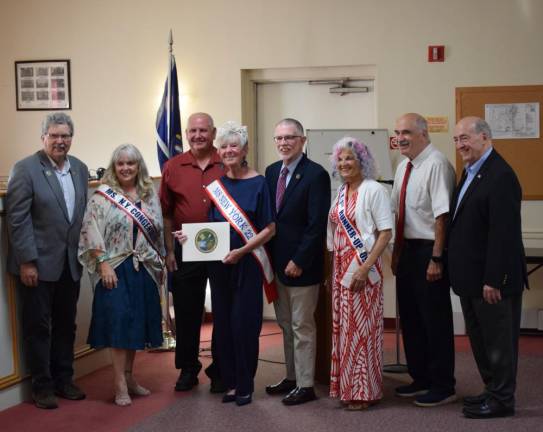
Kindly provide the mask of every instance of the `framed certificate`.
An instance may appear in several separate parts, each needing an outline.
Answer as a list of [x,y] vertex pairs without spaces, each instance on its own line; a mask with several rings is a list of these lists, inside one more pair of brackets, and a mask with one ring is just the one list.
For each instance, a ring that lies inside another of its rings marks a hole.
[[43,110],[67,110],[71,109],[70,60],[31,60],[27,61],[15,61],[15,67],[16,89],[16,107],[18,111]]
[[230,250],[230,227],[228,222],[211,222],[207,223],[196,223],[182,224],[181,228],[184,234],[188,237],[186,242],[183,243],[183,261],[189,262],[194,261],[220,261],[227,255]]

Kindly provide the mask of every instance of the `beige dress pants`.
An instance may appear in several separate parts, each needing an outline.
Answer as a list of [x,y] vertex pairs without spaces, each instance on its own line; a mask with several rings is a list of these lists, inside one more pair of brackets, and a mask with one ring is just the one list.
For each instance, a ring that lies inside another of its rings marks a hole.
[[316,325],[314,316],[318,300],[319,284],[301,287],[283,285],[276,275],[275,279],[278,291],[278,299],[273,303],[278,323],[283,332],[284,348],[286,367],[286,378],[290,380],[296,380],[297,387],[312,387],[314,383],[315,360],[316,350]]

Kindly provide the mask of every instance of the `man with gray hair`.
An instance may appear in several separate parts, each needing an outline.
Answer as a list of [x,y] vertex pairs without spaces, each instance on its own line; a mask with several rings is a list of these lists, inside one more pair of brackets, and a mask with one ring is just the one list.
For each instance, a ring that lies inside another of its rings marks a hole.
[[74,156],[68,156],[74,131],[72,119],[65,113],[53,113],[46,116],[42,125],[42,150],[16,163],[9,179],[6,200],[8,233],[9,237],[8,270],[17,277],[17,283],[23,299],[23,331],[28,365],[32,380],[32,397],[37,407],[47,409],[58,408],[55,395],[72,400],[85,399],[85,394],[72,383],[76,308],[80,288],[81,266],[77,259],[78,242],[87,199],[88,167]]
[[506,161],[493,149],[491,129],[485,121],[476,117],[467,117],[460,120],[455,128],[453,137],[456,148],[465,165],[465,169],[453,196],[447,246],[451,285],[455,293],[459,295],[467,330],[475,360],[484,383],[484,390],[480,395],[464,397],[463,414],[469,418],[489,418],[511,416],[515,413],[515,394],[522,296],[524,286],[528,284],[521,226],[521,206],[522,192],[516,174]]
[[324,249],[328,213],[331,202],[330,177],[323,167],[307,158],[303,151],[306,140],[303,127],[299,121],[288,118],[280,121],[275,127],[274,136],[277,151],[281,160],[267,167],[265,175],[271,195],[275,199],[276,221],[276,235],[270,242],[278,292],[278,298],[274,303],[278,323],[283,333],[286,368],[286,377],[278,383],[266,387],[266,392],[273,395],[286,394],[282,401],[285,405],[299,405],[316,399],[314,388],[314,379],[316,344],[316,327],[314,315],[318,299],[319,287],[323,277]]
[[396,215],[396,232],[392,260],[392,271],[395,276],[400,318],[408,371],[414,382],[395,389],[398,397],[415,397],[416,406],[430,407],[456,401],[454,371],[454,346],[452,312],[449,286],[443,262],[443,252],[450,200],[455,180],[454,170],[448,159],[430,143],[426,119],[418,114],[409,113],[402,116],[396,121],[395,132],[401,154],[407,157],[397,166],[392,193],[392,202]]

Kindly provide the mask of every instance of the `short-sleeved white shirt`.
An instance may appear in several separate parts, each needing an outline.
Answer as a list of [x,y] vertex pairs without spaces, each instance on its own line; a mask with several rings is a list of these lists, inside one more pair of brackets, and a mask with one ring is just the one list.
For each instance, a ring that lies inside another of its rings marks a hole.
[[[404,235],[405,239],[422,239],[435,240],[435,219],[442,214],[448,213],[451,198],[455,183],[455,173],[453,167],[444,154],[438,150],[430,143],[418,156],[411,161],[413,165],[406,191],[406,201]],[[392,195],[392,207],[394,212],[398,214],[400,192],[408,160],[407,158],[400,162],[396,170]]]
[[[355,221],[362,240],[369,252],[372,249],[376,240],[376,231],[388,230],[393,228],[393,219],[390,206],[390,197],[386,188],[376,181],[371,179],[364,179],[358,188],[357,199],[355,209]],[[333,250],[333,239],[335,228],[332,224],[329,216],[328,220],[327,239],[327,244],[329,251]],[[337,194],[333,201],[330,212],[333,211],[337,203],[338,198]]]

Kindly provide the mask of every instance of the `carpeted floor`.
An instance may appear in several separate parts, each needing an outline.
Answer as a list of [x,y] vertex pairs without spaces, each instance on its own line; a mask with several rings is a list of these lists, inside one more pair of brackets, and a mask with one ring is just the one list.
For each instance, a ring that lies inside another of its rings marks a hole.
[[[394,387],[410,381],[407,375],[385,374],[384,386],[385,396],[380,404],[365,412],[347,412],[339,408],[338,402],[327,397],[327,387],[317,386],[319,400],[300,406],[286,407],[281,404],[280,397],[270,397],[263,392],[265,385],[280,380],[284,374],[281,336],[275,323],[266,323],[262,333],[270,336],[261,337],[261,355],[253,403],[243,407],[221,403],[221,395],[210,395],[207,377],[201,372],[199,386],[189,393],[173,392],[173,386],[178,374],[173,367],[173,353],[138,353],[136,367],[141,383],[151,389],[154,394],[144,398],[135,398],[132,407],[120,408],[112,404],[111,369],[106,367],[77,381],[88,394],[87,400],[79,402],[61,401],[60,409],[50,411],[38,410],[29,402],[0,412],[0,430],[7,432],[16,431],[94,432],[123,431],[141,432],[198,431],[255,431],[262,432],[301,431],[316,432],[333,431],[437,431],[527,431],[534,432],[543,430],[543,391],[541,375],[543,368],[543,339],[536,337],[522,338],[517,397],[517,416],[513,418],[490,420],[468,420],[462,417],[460,403],[434,408],[417,408],[409,401],[394,397]],[[456,339],[457,349],[457,391],[459,396],[477,393],[481,388],[480,379],[464,336]],[[393,334],[385,334],[385,363],[393,362],[395,357]],[[209,326],[201,334],[204,341],[209,339]],[[202,354],[203,364],[210,362],[205,350]]]

